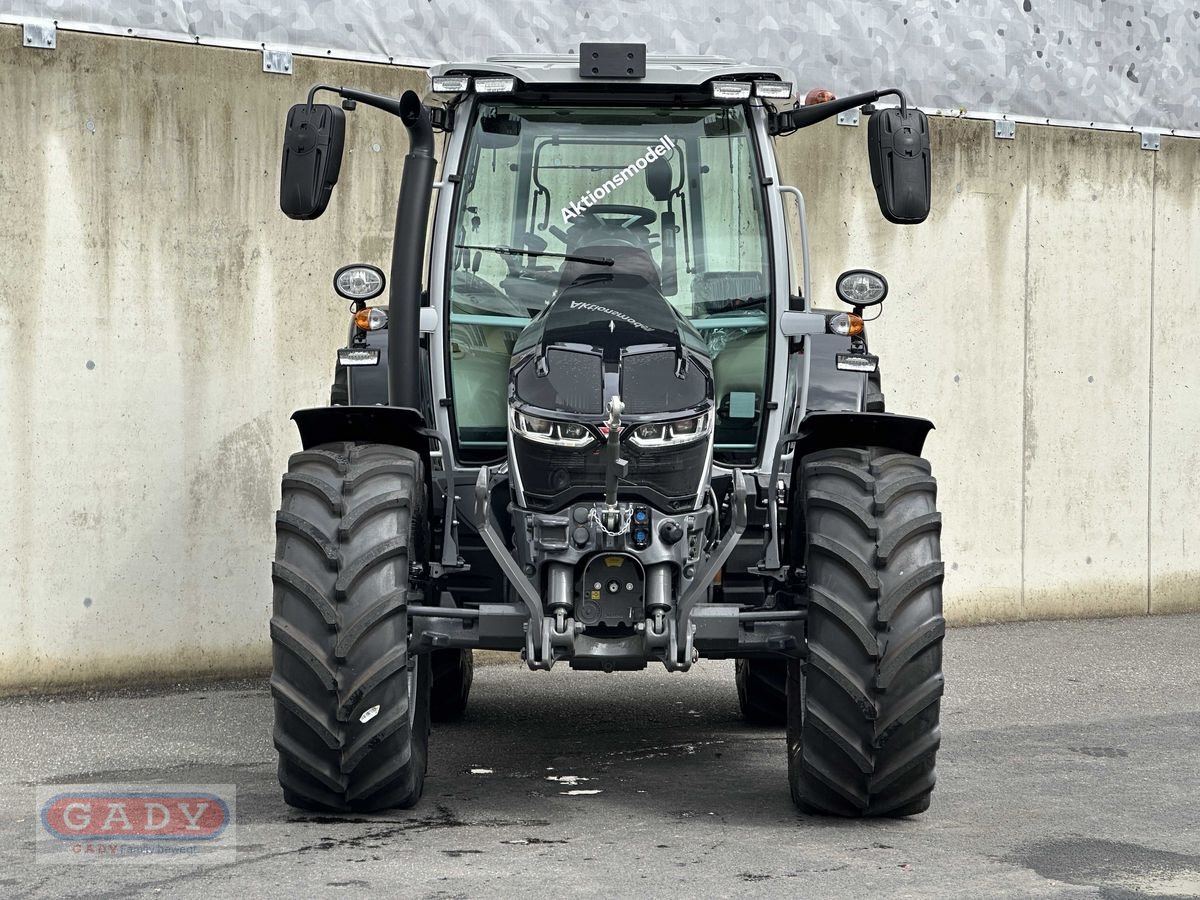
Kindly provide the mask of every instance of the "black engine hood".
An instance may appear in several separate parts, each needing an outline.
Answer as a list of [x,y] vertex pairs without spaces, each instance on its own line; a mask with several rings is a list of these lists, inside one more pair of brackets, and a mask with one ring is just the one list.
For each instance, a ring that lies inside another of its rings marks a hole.
[[698,356],[708,361],[707,347],[699,334],[644,277],[623,273],[599,273],[578,279],[560,293],[547,308],[534,319],[518,338],[513,351],[515,358],[538,346],[567,345],[586,346],[600,352],[608,363],[618,361],[623,350],[640,345],[667,345],[673,348],[685,348],[689,356]]

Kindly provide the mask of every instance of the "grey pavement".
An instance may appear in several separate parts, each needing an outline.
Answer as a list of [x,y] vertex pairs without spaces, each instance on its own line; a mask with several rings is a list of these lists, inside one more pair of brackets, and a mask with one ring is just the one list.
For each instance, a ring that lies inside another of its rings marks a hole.
[[[0,701],[0,897],[353,897],[601,896],[1008,897],[1120,898],[1200,896],[1200,702],[1197,698],[1200,615],[955,629],[948,634],[939,781],[929,813],[909,820],[835,821],[798,815],[788,799],[783,733],[747,726],[739,720],[730,663],[704,663],[691,673],[532,673],[515,664],[479,667],[466,720],[434,730],[425,798],[415,810],[341,818],[299,813],[284,806],[275,781],[270,697],[261,681]],[[226,865],[53,865],[35,861],[36,786],[84,782],[236,784],[238,857]]]

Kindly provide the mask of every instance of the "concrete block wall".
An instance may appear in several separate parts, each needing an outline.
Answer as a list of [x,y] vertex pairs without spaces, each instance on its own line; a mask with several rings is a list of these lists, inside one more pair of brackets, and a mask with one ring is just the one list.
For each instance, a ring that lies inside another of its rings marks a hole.
[[[351,83],[389,94],[424,85],[423,72],[296,57],[293,77],[265,74],[257,53],[60,32],[55,52],[24,49],[19,28],[0,25],[0,92],[10,108],[0,184],[0,430],[7,436],[0,459],[0,689],[264,670],[267,664],[273,512],[287,455],[298,447],[290,411],[326,401],[334,348],[344,339],[347,314],[330,287],[332,271],[349,260],[386,263],[405,136],[399,123],[369,111],[353,115],[340,183],[329,213],[314,223],[290,223],[276,209],[279,142],[285,110],[314,82]],[[1200,282],[1200,141],[1164,139],[1160,153],[1141,151],[1136,136],[1020,126],[1015,141],[995,141],[988,123],[936,120],[936,213],[922,228],[895,228],[878,217],[867,173],[864,129],[824,125],[784,142],[784,172],[808,194],[817,297],[831,306],[833,277],[848,265],[874,265],[890,277],[894,293],[871,337],[882,357],[889,407],[936,419],[929,450],[941,482],[949,617],[955,622],[1200,609],[1200,518],[1190,477],[1198,470]]]

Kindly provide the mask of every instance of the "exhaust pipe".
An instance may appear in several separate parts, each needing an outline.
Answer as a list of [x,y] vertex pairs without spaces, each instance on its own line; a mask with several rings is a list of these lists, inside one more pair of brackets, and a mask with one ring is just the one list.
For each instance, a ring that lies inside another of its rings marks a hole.
[[433,155],[433,132],[429,110],[414,91],[406,91],[399,101],[399,116],[408,131],[410,148],[405,158],[396,216],[390,277],[391,286],[388,309],[388,393],[390,406],[421,410],[420,335],[419,325],[427,223],[437,162]]

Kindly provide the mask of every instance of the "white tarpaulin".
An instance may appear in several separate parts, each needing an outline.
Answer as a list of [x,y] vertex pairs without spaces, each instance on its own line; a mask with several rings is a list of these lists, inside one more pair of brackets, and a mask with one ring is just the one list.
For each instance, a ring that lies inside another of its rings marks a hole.
[[841,95],[885,84],[903,87],[923,108],[1007,114],[1171,130],[1200,131],[1200,0],[825,0],[819,3],[806,0],[680,0],[660,5],[618,0],[593,5],[577,1],[540,3],[519,0],[99,0],[0,0],[0,16],[59,20],[61,26],[156,37],[199,38],[201,43],[266,43],[272,48],[411,64],[478,59],[497,53],[571,52],[582,41],[644,41],[652,54],[712,54],[790,67],[801,90],[825,85]]

